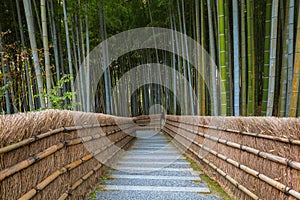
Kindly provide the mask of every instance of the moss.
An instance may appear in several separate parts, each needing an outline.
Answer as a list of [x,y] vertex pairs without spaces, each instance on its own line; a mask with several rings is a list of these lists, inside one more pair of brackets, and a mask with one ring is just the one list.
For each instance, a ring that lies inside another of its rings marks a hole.
[[187,159],[190,163],[191,167],[196,171],[200,173],[200,175],[199,175],[202,181],[207,183],[208,186],[212,193],[216,195],[224,200],[234,200],[234,198],[229,196],[221,187],[216,181],[214,181],[207,176],[202,170],[198,164],[192,159],[191,158],[187,158]]
[[[103,184],[105,184],[105,180],[112,180],[114,179],[111,175],[107,173],[108,171],[108,170],[106,171],[105,171],[104,175],[101,176],[101,178],[99,182],[93,191],[89,194],[88,199],[89,200],[97,200],[97,193],[100,191],[106,191],[105,185]],[[110,170],[112,169],[108,169]]]
[[88,200],[96,200],[97,198],[97,192],[102,190],[100,186],[98,185],[97,185],[93,192],[92,191],[88,197]]

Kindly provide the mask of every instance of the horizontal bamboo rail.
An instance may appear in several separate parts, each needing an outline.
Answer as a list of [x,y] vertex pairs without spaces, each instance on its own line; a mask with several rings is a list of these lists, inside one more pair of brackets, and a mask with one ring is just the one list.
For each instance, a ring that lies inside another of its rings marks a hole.
[[[78,126],[68,127],[63,127],[56,129],[48,131],[48,132],[37,135],[23,140],[17,143],[13,144],[0,148],[0,154],[6,153],[14,150],[29,144],[31,143],[47,137],[63,132],[67,132],[85,129],[96,128],[112,126],[117,126],[118,124],[112,123],[108,123],[106,124],[95,124]],[[130,123],[122,123],[124,124],[120,124],[121,125],[132,124]]]
[[[102,138],[115,133],[122,131],[121,129],[117,129],[109,132],[104,136],[99,134],[97,134],[93,136],[88,136],[80,138],[76,138],[68,141],[63,142],[59,142],[58,144],[53,145],[45,150],[36,154],[31,156],[31,157],[12,166],[1,171],[0,172],[0,181],[1,181],[10,176],[20,171],[45,158],[60,150],[64,147],[68,146],[75,145],[85,142]],[[129,129],[133,127],[128,128]]]
[[14,165],[1,171],[0,174],[0,181],[2,181],[6,178],[28,167],[42,159],[47,157],[61,149],[65,146],[64,142],[59,142],[59,143],[52,146],[41,152],[34,155],[29,158]]
[[186,128],[180,127],[171,123],[167,122],[168,125],[183,129],[184,130],[194,134],[199,135],[212,141],[217,142],[224,145],[245,151],[252,154],[271,161],[290,167],[297,170],[300,170],[300,163],[295,161],[290,160],[286,158],[274,155],[270,153],[264,152],[254,148],[237,143],[229,141],[229,140],[222,139],[200,132],[196,131]]
[[220,131],[233,133],[243,135],[252,137],[265,139],[285,143],[296,145],[300,146],[300,140],[296,140],[292,138],[286,138],[275,136],[268,135],[256,133],[254,133],[242,131],[230,129],[224,129],[219,127],[213,126],[204,125],[200,124],[195,124],[187,122],[181,121],[179,122],[175,120],[170,119],[166,119],[169,121],[181,123],[188,125],[197,126],[203,128],[215,130]]
[[[251,175],[258,178],[263,181],[275,188],[288,195],[288,194],[298,199],[300,199],[300,193],[292,188],[281,183],[257,171],[250,168],[245,165],[241,164],[234,160],[207,147],[206,147],[199,143],[178,133],[176,134],[204,150],[232,165]],[[168,129],[173,132],[175,131],[165,126]]]
[[67,172],[69,172],[79,166],[88,161],[108,148],[121,141],[127,137],[130,137],[127,135],[125,136],[120,138],[113,143],[111,143],[108,145],[96,150],[96,151],[85,156],[67,165],[56,171],[46,178],[41,182],[34,188],[29,191],[19,198],[19,200],[28,200],[34,197],[38,192],[42,190],[51,183],[57,178]]
[[[193,151],[195,150],[189,148],[188,151],[190,151],[193,155],[197,157],[208,165],[212,168],[223,177],[240,190],[250,197],[255,200],[260,200],[260,198],[255,194],[249,190],[248,189],[233,178],[227,174],[222,170],[216,166],[211,162],[203,157],[199,156],[197,152]],[[177,146],[178,146],[177,143],[182,146],[183,146],[180,142],[176,141],[176,142],[171,141]],[[169,133],[165,131],[166,133],[172,137]],[[173,134],[175,134],[174,132]]]
[[100,162],[99,164],[83,176],[74,183],[67,192],[63,193],[58,199],[58,200],[62,200],[66,199],[71,195],[73,191],[77,189],[81,184],[89,178],[100,169],[101,169],[102,165],[103,166]]
[[[86,174],[80,178],[71,186],[69,190],[62,194],[58,199],[59,200],[64,200],[70,196],[74,190],[78,187],[93,174],[99,170],[101,168],[102,164],[101,163],[98,165]],[[118,152],[131,142],[133,141],[131,140],[135,138],[131,138],[126,144],[122,145],[122,147],[118,149],[115,153],[104,161],[105,164],[108,160],[109,160],[113,158]]]

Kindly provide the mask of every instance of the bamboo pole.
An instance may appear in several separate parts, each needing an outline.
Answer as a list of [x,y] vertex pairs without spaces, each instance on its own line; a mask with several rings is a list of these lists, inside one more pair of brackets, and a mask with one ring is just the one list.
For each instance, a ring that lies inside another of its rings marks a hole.
[[[118,124],[111,123],[106,123],[108,124],[95,124],[78,126],[68,127],[63,127],[56,129],[48,131],[48,132],[25,139],[17,143],[6,146],[2,148],[0,148],[0,154],[6,153],[14,150],[44,138],[66,131],[72,131],[85,129],[96,128],[112,126],[117,126]],[[121,126],[122,125],[132,124],[128,122],[128,123],[119,124]]]
[[272,0],[267,0],[266,5],[265,14],[266,12],[265,25],[265,30],[264,49],[264,66],[262,76],[262,80],[263,84],[262,89],[262,109],[261,114],[262,116],[266,116],[267,110],[268,98],[269,78],[270,58],[270,54],[271,34],[271,28],[272,8]]
[[241,82],[241,115],[246,116],[247,114],[247,70],[247,55],[246,41],[247,43],[246,34],[246,25],[245,20],[246,22],[245,14],[244,9],[245,11],[245,0],[241,0],[241,14],[240,12],[241,20],[240,19],[241,27],[241,78],[240,76]]
[[1,171],[0,172],[0,181],[1,181],[10,176],[26,168],[44,158],[45,158],[61,149],[64,147],[64,143],[62,142],[52,146],[41,152],[34,155],[29,158],[14,165]]
[[254,148],[237,143],[229,141],[229,140],[222,139],[200,132],[185,128],[174,125],[167,122],[167,124],[174,127],[179,128],[194,134],[201,136],[210,140],[218,143],[223,144],[226,146],[233,147],[233,148],[242,150],[260,157],[266,159],[283,165],[288,166],[294,169],[299,170],[300,170],[300,162],[293,161],[283,157],[278,156],[265,152],[259,150]]
[[221,115],[226,117],[227,113],[227,103],[228,81],[227,71],[226,68],[227,68],[226,63],[226,51],[225,30],[225,15],[224,0],[217,0],[218,16],[218,40],[219,38],[218,45],[219,64],[220,72],[220,81],[221,101]]
[[[203,150],[213,155],[222,160],[247,173],[248,174],[253,176],[263,181],[271,186],[276,189],[286,194],[286,195],[290,195],[298,199],[300,199],[300,193],[297,191],[293,190],[293,188],[285,185],[257,171],[252,169],[247,166],[240,163],[228,157],[209,148],[187,137],[180,134],[175,134],[177,135],[199,147]],[[186,148],[190,149],[192,147],[190,146]],[[172,132],[174,130],[168,129]],[[173,138],[176,140],[176,137]]]
[[296,36],[295,41],[296,39],[295,52],[294,69],[294,73],[292,87],[292,94],[290,108],[290,117],[296,117],[297,115],[297,105],[299,105],[300,104],[299,99],[299,92],[300,74],[300,12],[298,12],[298,20]]
[[[276,141],[290,144],[300,146],[300,140],[296,140],[291,138],[286,138],[275,136],[268,135],[256,133],[254,133],[242,131],[230,129],[226,129],[214,126],[205,125],[199,124],[197,124],[198,127],[210,129],[220,131],[243,135],[253,137],[259,138]],[[186,124],[189,125],[194,125],[196,124],[181,121],[180,123]],[[175,122],[177,122],[177,121],[169,119],[167,119],[167,120]]]
[[29,158],[14,165],[1,171],[0,172],[0,181],[4,180],[6,178],[20,171],[45,158],[49,156],[63,148],[65,146],[69,146],[76,145],[81,143],[90,141],[105,137],[112,134],[122,131],[121,129],[117,130],[114,130],[110,132],[105,135],[97,134],[93,136],[88,136],[80,138],[77,138],[63,142],[59,142],[58,144],[53,145],[45,150],[41,152],[31,156]]
[[[214,164],[203,157],[199,156],[197,152],[196,152],[192,149],[187,149],[196,156],[206,164],[208,165],[232,184],[238,188],[240,190],[253,199],[258,200],[260,199],[257,195],[253,193],[244,186],[242,185],[226,173],[216,166]],[[175,142],[174,140],[172,140],[173,144],[178,147]],[[187,154],[185,154],[193,159],[195,158],[193,157],[192,157]],[[170,133],[169,133],[165,131],[171,137]],[[177,141],[176,142],[179,143],[181,146],[182,144]]]
[[272,116],[273,114],[274,100],[275,93],[275,89],[276,69],[278,66],[276,62],[277,41],[278,29],[278,12],[279,0],[273,0],[272,7],[272,13],[271,28],[270,49],[269,74],[268,93],[268,98],[267,105],[266,116]]
[[70,194],[71,196],[72,191],[74,191],[76,189],[85,181],[92,175],[98,171],[103,165],[100,163],[86,174],[79,179],[71,186],[69,190],[62,194],[58,199],[58,200],[62,200],[67,199]]
[[[95,156],[99,154],[108,147],[112,146],[117,143],[124,140],[126,138],[130,136],[125,136],[110,144],[107,147],[99,149],[93,153],[88,154],[73,162],[57,170],[41,182],[34,188],[29,191],[19,198],[19,200],[28,200],[34,197],[38,192],[42,190],[55,180],[57,178],[65,173],[70,171],[83,164],[95,157]],[[94,170],[91,170],[89,173],[83,176],[83,179],[86,180],[87,175],[91,175],[90,172]],[[79,186],[82,182],[79,184],[78,180],[71,188],[72,188],[78,185]],[[128,141],[123,147],[119,148],[117,152],[129,143]],[[114,153],[110,158],[114,156],[117,153]],[[130,137],[130,142],[132,139],[132,137]],[[98,165],[103,165],[102,163]]]
[[[59,200],[63,200],[67,198],[71,195],[73,191],[77,188],[92,175],[96,172],[101,168],[102,164],[100,164],[98,165],[83,176],[75,182],[75,183],[71,185],[70,189],[61,195],[58,199]],[[122,145],[122,147],[117,150],[117,151],[104,161],[104,163],[111,159],[122,149],[132,141],[132,137],[126,144]]]

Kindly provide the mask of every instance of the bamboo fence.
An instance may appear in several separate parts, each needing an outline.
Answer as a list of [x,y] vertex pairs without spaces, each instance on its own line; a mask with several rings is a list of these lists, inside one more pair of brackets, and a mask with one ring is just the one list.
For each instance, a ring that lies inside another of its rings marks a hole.
[[[263,118],[237,118],[227,117],[222,119],[211,117],[188,117],[168,116],[163,131],[174,139],[172,141],[187,150],[188,154],[200,162],[207,174],[214,178],[223,186],[225,190],[238,198],[249,199],[300,199],[300,179],[299,146],[300,128],[299,119],[294,118],[290,119]],[[220,121],[218,123],[221,127],[211,125],[215,119]],[[256,130],[259,133],[265,134],[256,134]],[[218,172],[219,176],[214,173]],[[202,154],[206,152],[209,154]]]
[[[95,158],[100,155],[106,155],[110,162],[116,161],[120,155],[120,149],[125,149],[129,147],[134,140],[134,132],[138,126],[134,125],[136,118],[123,118],[100,114],[86,113],[67,111],[48,110],[42,112],[4,116],[0,116],[0,190],[0,199],[55,199],[59,198],[67,192],[68,198],[72,192],[72,198],[85,198],[88,193],[94,188],[101,176],[106,166]],[[99,145],[92,152],[87,150],[84,143],[98,143]],[[105,143],[107,139],[111,141],[109,144]],[[121,148],[113,148],[114,144]]]

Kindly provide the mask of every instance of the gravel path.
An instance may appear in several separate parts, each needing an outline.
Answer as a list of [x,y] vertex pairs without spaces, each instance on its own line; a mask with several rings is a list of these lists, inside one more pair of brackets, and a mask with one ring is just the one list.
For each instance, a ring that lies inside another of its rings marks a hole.
[[97,198],[100,200],[199,200],[218,200],[221,199],[211,194],[207,184],[200,180],[199,173],[190,168],[189,162],[185,158],[164,136],[159,133],[139,132],[137,134],[138,139],[130,151],[126,152],[123,158],[113,167],[116,169],[109,172],[111,180],[105,180],[103,185],[99,186],[104,190],[97,192]]

